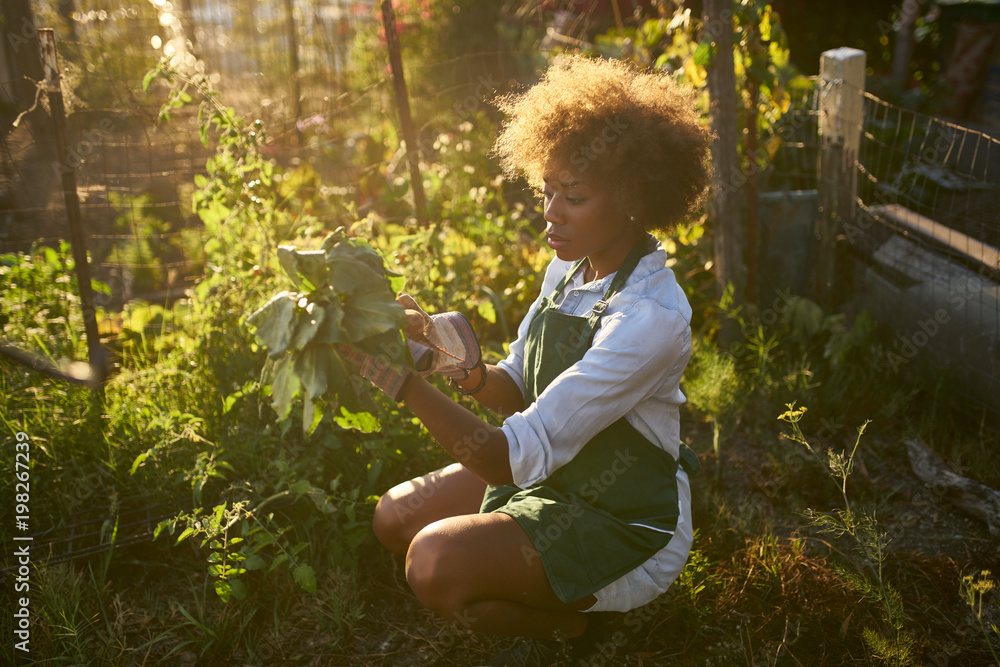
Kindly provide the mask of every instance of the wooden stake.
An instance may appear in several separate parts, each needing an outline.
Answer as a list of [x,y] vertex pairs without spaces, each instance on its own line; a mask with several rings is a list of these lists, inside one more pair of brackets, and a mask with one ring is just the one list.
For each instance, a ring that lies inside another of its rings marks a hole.
[[[741,184],[738,157],[736,82],[733,53],[733,31],[732,4],[730,0],[705,0],[703,7],[704,15],[704,29],[714,43],[714,52],[707,68],[707,80],[710,102],[710,127],[714,136],[711,148],[711,156],[714,172],[710,203],[710,215],[714,231],[714,256],[717,296],[721,297],[728,284],[733,284],[735,305],[743,304],[745,291],[744,247],[738,198]],[[720,323],[719,344],[726,346],[735,341],[739,335],[732,320],[725,319]]]
[[854,219],[857,190],[857,171],[855,164],[859,151],[862,128],[866,53],[849,47],[823,52],[820,65],[819,126],[820,155],[818,181],[820,214],[817,221],[814,287],[818,302],[826,309],[833,307],[836,301],[835,286],[845,287],[840,281],[837,241],[842,235],[843,225]]
[[409,168],[417,220],[420,226],[427,226],[426,205],[419,165],[419,151],[412,119],[402,64],[400,43],[396,32],[394,11],[390,0],[382,0],[381,5],[382,20],[386,38],[395,93],[403,137],[406,144],[406,154]]

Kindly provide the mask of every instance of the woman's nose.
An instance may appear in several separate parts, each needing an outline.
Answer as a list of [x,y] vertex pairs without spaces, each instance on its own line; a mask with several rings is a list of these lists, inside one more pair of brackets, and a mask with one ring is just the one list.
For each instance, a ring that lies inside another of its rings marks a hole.
[[559,198],[554,195],[546,199],[548,200],[544,206],[544,212],[543,216],[546,222],[554,224],[563,224],[561,207],[557,203]]

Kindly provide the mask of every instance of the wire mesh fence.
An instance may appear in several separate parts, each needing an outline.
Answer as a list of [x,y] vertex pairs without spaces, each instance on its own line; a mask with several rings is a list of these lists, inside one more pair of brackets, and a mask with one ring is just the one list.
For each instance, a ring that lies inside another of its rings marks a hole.
[[[48,254],[30,255],[67,237],[66,210],[59,179],[69,170],[75,177],[95,281],[104,287],[96,297],[102,313],[113,313],[134,299],[166,305],[182,297],[206,269],[200,248],[209,242],[191,200],[195,181],[217,149],[212,141],[204,142],[196,101],[171,111],[168,123],[159,117],[169,89],[155,83],[144,92],[144,75],[166,57],[176,69],[205,76],[221,104],[257,120],[268,136],[261,149],[265,161],[283,166],[296,202],[305,204],[316,225],[332,229],[365,215],[379,199],[408,196],[399,186],[407,173],[400,153],[384,154],[390,134],[398,135],[392,87],[375,2],[303,2],[296,0],[147,2],[123,7],[99,0],[69,15],[38,15],[56,28],[67,109],[67,155],[59,159],[49,122],[22,122],[4,139],[0,159],[0,247],[12,279]],[[434,154],[436,136],[471,122],[482,122],[488,100],[507,82],[533,71],[521,52],[487,42],[478,50],[447,58],[414,58],[407,62],[419,85],[409,88],[419,127],[418,151]],[[420,34],[421,3],[412,3],[398,18],[398,31],[414,38],[413,48],[430,49],[435,43]],[[63,350],[41,349],[31,340],[17,343],[45,357],[61,352],[72,358],[72,336]],[[383,218],[401,219],[409,215],[404,200],[398,206],[378,209]],[[18,97],[20,81],[2,80],[0,86],[7,100]],[[14,42],[28,50],[27,31]],[[108,319],[101,327],[106,332],[121,325]]]
[[993,404],[1000,375],[1000,176],[1000,140],[936,117],[918,114],[866,94],[864,131],[858,163],[859,183],[857,219],[844,226],[847,240],[863,260],[855,286],[862,301],[895,327],[895,353],[888,358],[895,371],[903,368],[925,350],[936,354],[945,367],[955,371],[969,395]]

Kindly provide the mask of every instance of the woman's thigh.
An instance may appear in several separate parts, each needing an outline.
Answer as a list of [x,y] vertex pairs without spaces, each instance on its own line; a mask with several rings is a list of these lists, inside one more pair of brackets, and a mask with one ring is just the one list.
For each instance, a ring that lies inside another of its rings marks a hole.
[[404,554],[413,538],[424,527],[438,520],[460,515],[478,513],[487,484],[458,462],[441,469],[398,485],[392,488],[381,497],[376,508],[373,523],[374,532],[382,544],[395,553]]
[[420,531],[407,553],[406,574],[408,582],[423,604],[448,617],[476,601],[501,600],[513,602],[533,608],[556,611],[581,611],[593,605],[596,600],[593,596],[571,603],[562,602],[553,591],[536,550],[528,535],[514,519],[502,512],[456,516],[438,521]]

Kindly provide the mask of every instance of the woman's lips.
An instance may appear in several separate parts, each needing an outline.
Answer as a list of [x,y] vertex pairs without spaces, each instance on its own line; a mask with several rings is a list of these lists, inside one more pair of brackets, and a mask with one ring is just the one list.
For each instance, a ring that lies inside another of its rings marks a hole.
[[548,244],[552,249],[557,250],[563,248],[571,242],[569,240],[563,237],[556,235],[551,234],[547,234],[547,240]]

